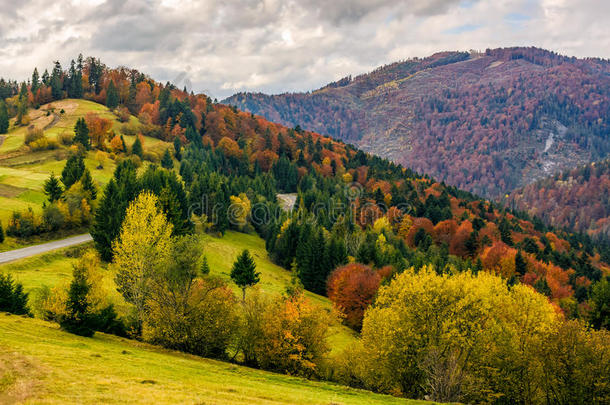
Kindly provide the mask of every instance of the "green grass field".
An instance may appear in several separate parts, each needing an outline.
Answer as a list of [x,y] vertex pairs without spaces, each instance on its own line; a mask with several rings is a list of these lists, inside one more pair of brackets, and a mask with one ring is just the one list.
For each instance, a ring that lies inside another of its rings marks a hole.
[[316,382],[262,371],[161,349],[156,347],[99,333],[92,338],[83,338],[60,331],[56,325],[39,320],[0,314],[0,403],[25,403],[48,404],[71,403],[115,403],[154,404],[167,403],[212,404],[413,404],[426,402],[405,400],[323,382]]

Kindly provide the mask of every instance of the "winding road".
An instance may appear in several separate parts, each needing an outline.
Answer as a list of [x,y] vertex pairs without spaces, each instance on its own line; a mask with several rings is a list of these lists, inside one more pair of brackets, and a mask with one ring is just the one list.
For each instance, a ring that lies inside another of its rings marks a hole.
[[91,241],[92,239],[91,234],[84,234],[59,240],[46,243],[0,253],[0,264],[12,261],[26,258],[43,253],[62,248],[78,245]]

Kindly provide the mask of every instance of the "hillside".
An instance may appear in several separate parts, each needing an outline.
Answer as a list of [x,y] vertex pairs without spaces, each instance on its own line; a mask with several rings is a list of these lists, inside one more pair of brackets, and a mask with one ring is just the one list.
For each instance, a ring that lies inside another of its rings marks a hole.
[[610,161],[606,160],[563,172],[531,184],[523,188],[513,191],[508,198],[508,203],[518,209],[538,216],[546,222],[558,227],[565,227],[579,231],[606,237],[610,236]]
[[489,197],[495,197],[559,171],[606,157],[610,149],[607,137],[610,127],[607,118],[610,114],[610,64],[606,60],[569,58],[536,48],[489,49],[484,53],[443,52],[421,59],[412,59],[381,67],[370,73],[342,79],[312,92],[274,95],[239,93],[222,101],[289,126],[297,125],[355,144],[361,148],[458,187]]
[[171,351],[110,335],[98,334],[93,338],[83,338],[61,331],[55,324],[0,313],[0,403],[121,403],[148,404],[153,403],[236,404],[417,404],[430,402],[400,399],[322,382],[313,382],[303,379],[275,374]]
[[[43,184],[50,174],[60,175],[70,154],[69,147],[58,142],[58,135],[66,133],[72,134],[76,120],[90,114],[94,114],[111,122],[111,130],[121,134],[126,126],[138,124],[137,118],[131,116],[128,123],[121,123],[116,115],[103,105],[87,100],[65,99],[42,105],[37,109],[29,109],[28,114],[30,121],[27,126],[15,126],[14,118],[7,134],[0,135],[0,221],[6,225],[13,211],[22,211],[32,208],[35,213],[40,213],[46,198],[43,191]],[[84,161],[99,189],[103,188],[112,176],[117,163],[110,158],[108,153],[103,155],[104,160],[101,164],[94,150],[86,154]],[[26,133],[33,128],[39,128],[50,141],[55,142],[52,148],[37,150],[25,145]],[[150,150],[161,154],[169,145],[161,140],[144,136],[144,146]],[[124,138],[128,146],[132,145],[136,136],[124,134]],[[7,247],[15,247],[15,241],[6,241]],[[2,250],[4,244],[0,244]]]

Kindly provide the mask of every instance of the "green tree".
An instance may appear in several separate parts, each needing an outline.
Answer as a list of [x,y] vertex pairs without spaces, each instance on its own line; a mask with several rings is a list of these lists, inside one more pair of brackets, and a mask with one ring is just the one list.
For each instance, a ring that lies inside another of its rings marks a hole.
[[94,332],[94,321],[90,310],[89,293],[91,289],[91,285],[87,279],[86,269],[80,266],[74,266],[73,273],[73,278],[68,293],[68,299],[66,305],[67,314],[63,315],[60,319],[60,324],[61,328],[71,333],[82,336],[89,337],[93,336]]
[[51,74],[50,83],[52,91],[52,95],[53,99],[58,100],[63,97],[63,93],[62,89],[63,85],[62,80],[62,69],[59,61],[56,61],[53,69]]
[[141,158],[143,158],[143,148],[142,143],[139,137],[140,136],[136,136],[136,139],[132,146],[132,148],[131,153],[140,157]]
[[174,155],[175,156],[177,160],[181,160],[181,152],[182,144],[180,138],[181,137],[176,136],[173,142],[174,150],[175,150]]
[[62,198],[63,193],[63,189],[61,185],[59,180],[55,177],[54,173],[51,173],[50,177],[44,182],[43,189],[49,200],[52,203]]
[[165,149],[161,162],[161,166],[166,169],[172,169],[174,166],[173,160],[169,151],[169,149]]
[[0,134],[3,134],[8,132],[9,124],[9,120],[8,113],[6,105],[4,101],[0,101]]
[[118,92],[113,80],[111,80],[108,86],[107,91],[106,101],[106,105],[109,109],[113,109],[117,107],[119,103],[119,97]]
[[74,142],[82,144],[87,150],[91,147],[90,143],[89,130],[85,121],[84,118],[79,118],[76,123],[74,129],[75,135]]
[[0,311],[8,312],[19,315],[25,315],[29,314],[29,309],[27,308],[28,294],[23,291],[23,287],[20,283],[15,283],[10,274],[0,274]]
[[[207,275],[210,273],[210,269],[206,255],[203,255],[201,269],[201,274],[203,275]],[[1,223],[0,225],[1,227]]]
[[527,272],[527,263],[521,252],[521,250],[519,250],[515,256],[515,269],[516,273],[522,276]]
[[64,185],[66,191],[75,183],[82,178],[83,174],[85,170],[84,159],[81,154],[73,154],[68,160],[62,171],[61,180]]
[[39,75],[37,68],[34,68],[31,81],[31,90],[32,94],[36,95],[36,92],[40,86],[40,82]]
[[90,193],[91,197],[91,200],[95,200],[97,197],[97,188],[94,183],[91,175],[89,170],[85,168],[80,180],[82,184],[84,190]]
[[256,265],[248,250],[246,248],[237,258],[233,265],[230,276],[237,286],[242,289],[242,299],[245,301],[246,288],[257,284],[260,280],[260,273],[256,272]]
[[589,316],[592,326],[597,329],[610,329],[610,280],[606,277],[593,285],[591,292],[591,300],[592,308]]
[[0,223],[0,243],[3,243],[5,239],[5,234],[1,221]]
[[112,260],[112,243],[118,235],[123,217],[124,213],[123,204],[118,186],[114,178],[109,181],[105,189],[99,205],[95,212],[95,218],[91,233],[97,250],[104,261],[108,261]]

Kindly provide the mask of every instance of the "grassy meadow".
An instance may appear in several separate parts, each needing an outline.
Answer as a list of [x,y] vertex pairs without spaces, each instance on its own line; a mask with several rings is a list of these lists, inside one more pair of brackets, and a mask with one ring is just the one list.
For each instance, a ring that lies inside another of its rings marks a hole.
[[257,370],[162,349],[138,342],[98,333],[92,338],[79,337],[62,331],[52,323],[0,313],[0,403],[58,404],[63,403],[121,403],[144,404],[179,403],[194,404],[416,404],[425,402],[400,399],[324,382],[318,382]]

